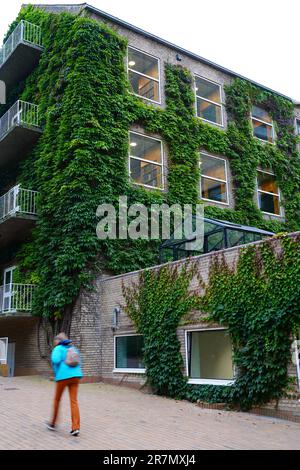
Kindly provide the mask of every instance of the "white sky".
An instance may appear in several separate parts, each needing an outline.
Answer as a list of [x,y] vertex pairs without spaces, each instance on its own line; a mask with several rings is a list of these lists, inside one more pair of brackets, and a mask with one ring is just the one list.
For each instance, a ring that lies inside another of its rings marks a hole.
[[[300,0],[160,0],[89,0],[88,3],[102,10],[212,61],[284,94],[300,101]],[[0,7],[0,39],[3,37],[9,25],[15,18],[22,4],[30,2],[23,0],[3,0]],[[34,1],[30,3],[57,4],[84,3],[84,1]]]

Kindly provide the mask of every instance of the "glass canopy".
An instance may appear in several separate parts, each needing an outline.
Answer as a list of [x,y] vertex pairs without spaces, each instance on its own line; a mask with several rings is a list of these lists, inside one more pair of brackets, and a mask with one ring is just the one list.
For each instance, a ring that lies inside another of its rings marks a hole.
[[[274,233],[249,226],[245,226],[215,219],[209,219],[204,217],[204,232],[200,242],[191,249],[191,243],[198,239],[195,234],[192,238],[175,239],[174,235],[160,246],[160,262],[163,263],[173,261],[191,256],[195,256],[245,244],[255,242],[274,235]],[[196,226],[196,216],[194,216],[193,221],[194,231]]]

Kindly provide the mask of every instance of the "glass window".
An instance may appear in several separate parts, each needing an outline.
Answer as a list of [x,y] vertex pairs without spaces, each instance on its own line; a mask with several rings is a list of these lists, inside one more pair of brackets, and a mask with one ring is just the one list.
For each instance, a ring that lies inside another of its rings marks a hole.
[[189,377],[195,379],[233,380],[233,375],[232,348],[230,337],[226,330],[208,330],[204,331],[188,332],[188,351],[189,355],[188,359],[189,363]]
[[162,142],[159,140],[145,136],[130,131],[130,174],[131,178],[135,183],[156,188],[163,189],[163,161]]
[[300,120],[297,119],[296,122],[296,133],[299,137],[300,135]]
[[142,52],[129,47],[128,50],[128,76],[134,93],[142,97],[156,102],[160,102],[160,88],[159,65],[159,60]]
[[197,116],[206,121],[208,121],[222,126],[223,124],[222,114],[221,95],[221,89],[220,85],[200,77],[195,77],[196,92],[197,108]]
[[261,211],[271,214],[280,215],[280,193],[276,181],[274,174],[268,172],[264,172],[259,170],[257,178],[258,196],[258,204]]
[[116,352],[115,350],[116,364],[116,369],[144,369],[144,366],[142,358],[143,342],[143,336],[123,336],[121,337],[116,337],[115,342]]
[[273,123],[271,118],[269,114],[263,109],[253,105],[252,110],[252,123],[254,136],[259,139],[270,143],[274,142],[274,132]]
[[208,200],[225,204],[228,204],[227,185],[227,180],[226,161],[223,159],[202,153],[200,154],[201,162],[201,195],[202,199]]

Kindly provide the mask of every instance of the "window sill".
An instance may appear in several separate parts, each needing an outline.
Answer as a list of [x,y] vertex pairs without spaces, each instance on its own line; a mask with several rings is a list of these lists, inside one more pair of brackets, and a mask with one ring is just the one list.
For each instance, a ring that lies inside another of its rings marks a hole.
[[233,385],[235,381],[233,380],[227,380],[207,379],[190,379],[192,378],[188,379],[188,384],[195,385],[212,385],[227,386],[231,386]]
[[146,373],[146,369],[115,369],[117,368],[113,369],[113,373],[122,373],[129,374],[127,373],[138,374],[144,374]]

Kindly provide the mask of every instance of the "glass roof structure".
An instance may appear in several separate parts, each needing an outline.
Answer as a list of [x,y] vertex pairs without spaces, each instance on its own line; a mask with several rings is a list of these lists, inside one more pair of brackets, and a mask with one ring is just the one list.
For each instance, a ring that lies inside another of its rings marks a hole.
[[[160,262],[163,263],[171,261],[175,261],[180,259],[212,252],[228,248],[246,244],[261,240],[264,238],[274,236],[273,232],[262,230],[255,227],[241,225],[216,219],[210,219],[203,217],[202,221],[204,225],[202,229],[202,235],[198,236],[197,232],[190,237],[182,239],[176,239],[173,234],[170,239],[162,243],[160,247]],[[196,216],[193,216],[193,230],[196,231]]]

